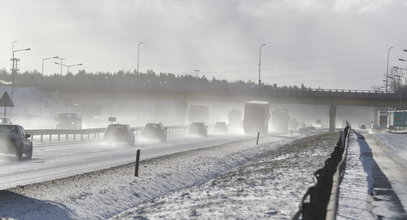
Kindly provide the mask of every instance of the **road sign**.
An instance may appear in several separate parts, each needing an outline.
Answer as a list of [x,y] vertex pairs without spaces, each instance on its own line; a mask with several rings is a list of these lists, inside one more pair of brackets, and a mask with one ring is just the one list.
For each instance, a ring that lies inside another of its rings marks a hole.
[[4,118],[6,118],[6,107],[14,107],[14,104],[9,96],[7,92],[4,92],[4,93],[0,99],[0,107],[4,107]]
[[4,93],[0,99],[0,107],[14,107],[14,104],[9,96],[7,92],[4,92]]

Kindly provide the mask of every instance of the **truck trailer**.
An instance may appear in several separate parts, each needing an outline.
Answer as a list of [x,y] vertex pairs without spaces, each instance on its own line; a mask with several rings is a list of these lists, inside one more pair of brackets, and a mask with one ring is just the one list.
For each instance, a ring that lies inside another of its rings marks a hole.
[[268,122],[270,117],[269,108],[269,102],[263,101],[250,101],[245,103],[244,115],[243,128],[245,133],[248,134],[257,134],[258,131],[262,134],[267,134],[268,130]]

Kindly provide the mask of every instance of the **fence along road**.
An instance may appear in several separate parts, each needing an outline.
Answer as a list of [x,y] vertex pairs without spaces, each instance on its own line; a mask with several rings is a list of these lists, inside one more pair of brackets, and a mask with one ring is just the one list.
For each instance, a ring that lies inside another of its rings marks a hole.
[[[32,141],[44,142],[46,140],[50,142],[55,141],[59,141],[63,140],[68,141],[79,141],[95,139],[99,139],[101,133],[102,135],[107,128],[92,128],[88,129],[26,129],[26,133],[31,135]],[[188,132],[188,126],[168,126],[167,129],[168,134],[184,134]],[[134,127],[136,135],[139,135],[143,128],[144,127]]]

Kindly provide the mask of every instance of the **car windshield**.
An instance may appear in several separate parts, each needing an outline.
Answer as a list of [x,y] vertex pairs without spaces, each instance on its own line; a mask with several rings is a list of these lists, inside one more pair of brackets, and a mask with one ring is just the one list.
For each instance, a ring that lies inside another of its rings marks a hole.
[[109,131],[113,131],[120,132],[127,131],[126,125],[109,125],[108,130]]
[[146,128],[158,128],[161,127],[157,124],[148,124],[147,123]]
[[14,133],[18,134],[18,130],[17,126],[8,126],[0,125],[0,133]]

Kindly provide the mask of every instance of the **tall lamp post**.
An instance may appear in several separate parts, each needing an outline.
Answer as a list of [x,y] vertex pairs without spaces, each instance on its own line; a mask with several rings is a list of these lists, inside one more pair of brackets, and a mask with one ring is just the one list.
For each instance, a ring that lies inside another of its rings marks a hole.
[[390,50],[394,47],[389,47],[388,50],[387,62],[386,75],[386,87],[385,91],[387,95],[388,87],[388,81],[389,75],[388,77],[389,63],[389,58]]
[[17,41],[13,41],[15,42],[12,42],[12,84],[11,95],[11,99],[13,99],[13,96],[15,84],[15,77],[16,69],[17,63],[16,65],[17,58],[15,58],[15,53],[23,51],[28,51],[32,49],[30,48],[21,49],[17,50],[14,50],[14,43],[18,42]]
[[139,75],[139,61],[140,51],[140,47],[143,43],[144,45],[144,42],[140,42],[139,44],[138,42],[138,46],[137,61],[137,72]]
[[[405,75],[404,77],[402,71],[407,71],[407,69],[396,67],[398,66],[394,66],[393,69],[399,70],[399,75],[395,75],[395,76],[400,78],[404,78],[405,81],[404,84],[405,89],[407,85],[407,78]],[[400,104],[401,102],[401,88],[400,83],[399,81],[399,86],[400,90],[399,88],[400,96]],[[401,107],[401,104],[400,105]]]
[[198,74],[200,70],[198,69],[196,69],[194,70],[197,77],[198,77]]
[[61,63],[55,62],[55,64],[65,66],[63,67],[67,67],[67,75],[69,73],[69,69],[72,67],[77,66],[82,66],[83,64],[82,63],[70,65],[66,65]]
[[60,65],[59,63],[60,67],[60,74],[62,77],[62,68],[64,65],[63,64],[63,60],[65,60],[65,58],[58,57],[59,61],[60,59]]
[[261,57],[262,47],[267,45],[263,43],[263,45],[262,43],[259,47],[259,65],[258,63],[259,67],[259,75],[258,73],[259,77],[258,75],[259,78],[258,83],[260,87],[261,83],[261,80],[260,76],[261,72]]
[[[56,59],[60,58],[57,56],[53,56],[55,57],[51,57],[43,58],[42,61],[42,65],[41,80],[41,88],[43,88],[44,72],[44,61],[47,60],[52,59]],[[40,113],[41,118],[42,116],[43,100],[43,94],[41,91],[41,98]]]

